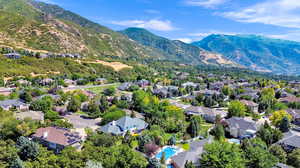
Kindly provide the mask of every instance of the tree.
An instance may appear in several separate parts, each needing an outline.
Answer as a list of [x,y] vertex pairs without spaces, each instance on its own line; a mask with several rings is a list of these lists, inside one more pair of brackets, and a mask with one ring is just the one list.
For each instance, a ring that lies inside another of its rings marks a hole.
[[204,106],[207,107],[211,107],[215,105],[216,103],[211,96],[206,96],[204,100]]
[[30,92],[28,91],[26,91],[21,94],[20,95],[20,99],[24,100],[27,104],[28,103],[32,101],[32,96]]
[[45,114],[45,119],[48,119],[52,121],[56,121],[56,120],[60,119],[59,113],[55,111],[49,110],[50,111],[46,111]]
[[224,86],[222,89],[222,93],[227,96],[229,96],[232,92],[231,88],[227,86]]
[[229,106],[228,109],[228,117],[230,118],[234,116],[239,117],[244,117],[246,113],[247,108],[246,107],[244,104],[239,101],[235,100],[236,101],[231,101]]
[[194,162],[189,162],[187,161],[184,166],[184,168],[195,168],[194,164],[192,163]]
[[161,164],[165,164],[166,160],[166,153],[164,152],[162,152],[162,155],[160,161]]
[[210,135],[211,133],[215,138],[216,140],[220,140],[224,139],[225,135],[225,133],[223,125],[222,125],[219,123],[217,123],[214,128],[210,131]]
[[101,96],[100,101],[100,106],[99,107],[101,112],[103,113],[107,111],[109,107],[109,104],[107,99],[106,96]]
[[102,164],[99,162],[88,160],[86,163],[85,168],[103,168]]
[[18,157],[10,161],[10,163],[9,168],[25,168],[25,166],[22,160]]
[[197,121],[198,120],[192,119],[190,123],[190,126],[188,128],[188,132],[193,138],[198,136],[199,134],[200,128],[199,130],[199,125]]
[[285,116],[281,121],[279,127],[279,129],[283,132],[288,132],[290,127],[290,122],[287,116]]
[[288,155],[288,164],[294,166],[296,168],[300,167],[300,149],[297,149],[293,151],[289,154]]
[[68,105],[67,107],[68,111],[75,112],[76,112],[80,109],[81,105],[81,101],[79,96],[73,96],[71,99],[71,100]]
[[19,156],[20,156],[22,160],[26,160],[30,159],[33,160],[38,156],[39,152],[39,145],[34,142],[22,136],[18,138],[17,143],[16,145],[19,150]]
[[278,163],[278,159],[274,156],[267,150],[267,146],[262,140],[258,138],[253,138],[255,139],[248,140],[249,142],[247,146],[245,146],[244,153],[245,151],[245,156],[247,156],[247,167],[252,168],[266,168],[266,167],[270,168],[274,166]]
[[269,149],[270,153],[279,159],[280,163],[286,163],[287,159],[287,155],[286,153],[281,146],[276,144],[277,145],[272,145]]
[[109,96],[113,96],[115,94],[116,90],[114,87],[110,87],[110,88],[105,89],[103,93],[105,94],[103,95]]
[[150,168],[160,168],[161,167],[159,161],[155,158],[150,158],[148,161],[149,163],[147,167]]
[[292,118],[293,117],[284,110],[278,110],[280,111],[275,111],[270,118],[271,121],[274,126],[279,127],[281,122],[282,121],[284,117],[287,117],[290,122]]
[[201,156],[202,159],[200,161],[202,166],[206,168],[222,168],[226,167],[230,168],[231,167],[240,168],[244,168],[246,162],[243,156],[242,150],[237,146],[237,145],[222,141],[214,141],[214,142],[210,144],[206,144],[204,147],[204,151],[202,155]]
[[260,128],[257,132],[257,137],[258,137],[262,140],[269,146],[274,143],[275,143],[280,140],[283,136],[282,132],[279,130],[275,128],[272,128],[266,121],[262,127],[260,127]]
[[96,103],[95,101],[91,101],[88,106],[87,115],[88,113],[89,117],[93,118],[97,118],[101,116],[100,108],[99,107]]
[[170,144],[171,146],[176,145],[176,138],[173,134],[173,137],[172,135],[168,142],[169,146]]
[[51,110],[52,110],[53,105],[53,101],[51,97],[47,96],[43,97],[42,99],[38,100],[35,101],[31,103],[30,108],[31,109],[35,111],[41,111],[45,112]]

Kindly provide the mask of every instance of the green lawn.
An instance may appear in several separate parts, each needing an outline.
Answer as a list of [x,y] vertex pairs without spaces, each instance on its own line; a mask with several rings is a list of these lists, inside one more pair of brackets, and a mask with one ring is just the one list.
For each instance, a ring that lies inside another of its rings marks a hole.
[[98,95],[102,94],[103,91],[108,88],[114,87],[115,89],[120,86],[120,83],[115,83],[115,84],[107,86],[102,86],[90,88],[89,88],[85,90],[91,91]]

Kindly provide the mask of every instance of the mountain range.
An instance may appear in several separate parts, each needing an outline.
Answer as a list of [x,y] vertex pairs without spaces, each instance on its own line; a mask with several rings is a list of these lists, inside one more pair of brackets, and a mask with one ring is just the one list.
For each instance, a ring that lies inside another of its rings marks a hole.
[[0,47],[6,47],[26,49],[38,52],[69,53],[77,53],[89,58],[93,58],[97,59],[109,56],[117,57],[123,59],[142,59],[165,60],[175,61],[187,64],[200,65],[204,65],[208,64],[220,66],[226,66],[243,67],[258,71],[271,72],[285,74],[300,74],[300,43],[282,40],[272,39],[260,36],[250,35],[237,35],[233,36],[225,35],[211,35],[200,41],[189,44],[176,40],[172,40],[158,36],[144,29],[138,28],[129,28],[125,30],[117,32],[64,9],[59,6],[33,0],[0,0]]

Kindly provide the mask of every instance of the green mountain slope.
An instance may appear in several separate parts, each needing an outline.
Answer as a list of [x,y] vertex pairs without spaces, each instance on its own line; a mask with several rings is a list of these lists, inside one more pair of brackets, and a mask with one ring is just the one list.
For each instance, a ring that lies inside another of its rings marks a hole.
[[156,35],[144,29],[138,28],[128,28],[128,29],[121,31],[121,33],[127,36],[131,39],[136,41],[144,45],[158,50],[163,53],[165,57],[171,60],[181,61],[187,63],[191,63],[198,64],[203,63],[210,64],[233,65],[233,63],[224,59],[223,59],[222,55],[218,54],[214,54],[206,51],[198,47],[175,40],[170,40]]
[[145,58],[149,57],[154,58],[161,58],[161,53],[141,45],[129,39],[125,36],[119,33],[113,31],[107,28],[92,22],[73,13],[65,10],[55,5],[51,5],[30,0],[0,0],[0,45],[16,48],[22,48],[44,52],[67,53],[79,53],[86,56],[95,57],[105,56],[130,57]]
[[209,51],[219,53],[231,60],[246,67],[248,67],[254,70],[273,72],[283,74],[300,74],[300,43],[283,40],[272,39],[260,36],[248,35],[239,35],[235,36],[225,35],[211,35],[198,42],[193,43],[193,45],[201,47]]

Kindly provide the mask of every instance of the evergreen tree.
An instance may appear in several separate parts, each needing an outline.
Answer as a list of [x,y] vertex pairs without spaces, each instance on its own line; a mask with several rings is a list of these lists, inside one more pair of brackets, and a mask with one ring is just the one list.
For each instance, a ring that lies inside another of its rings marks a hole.
[[190,125],[188,129],[188,131],[193,138],[198,136],[199,134],[199,125],[197,121],[198,120],[192,119]]
[[225,137],[225,133],[223,125],[219,124],[216,124],[214,128],[211,130],[210,134],[212,134],[215,138],[217,140],[221,140]]
[[22,160],[18,157],[17,158],[11,161],[9,167],[10,168],[25,168],[25,166]]
[[109,107],[108,101],[106,97],[105,96],[101,96],[100,101],[100,107],[99,107],[101,112],[103,113],[107,111]]
[[16,145],[19,150],[19,154],[22,160],[26,160],[31,159],[33,160],[38,156],[39,152],[39,145],[25,137],[22,136],[18,138],[17,143]]
[[279,127],[279,129],[283,132],[288,132],[290,127],[290,122],[288,118],[288,117],[285,116],[281,121]]

